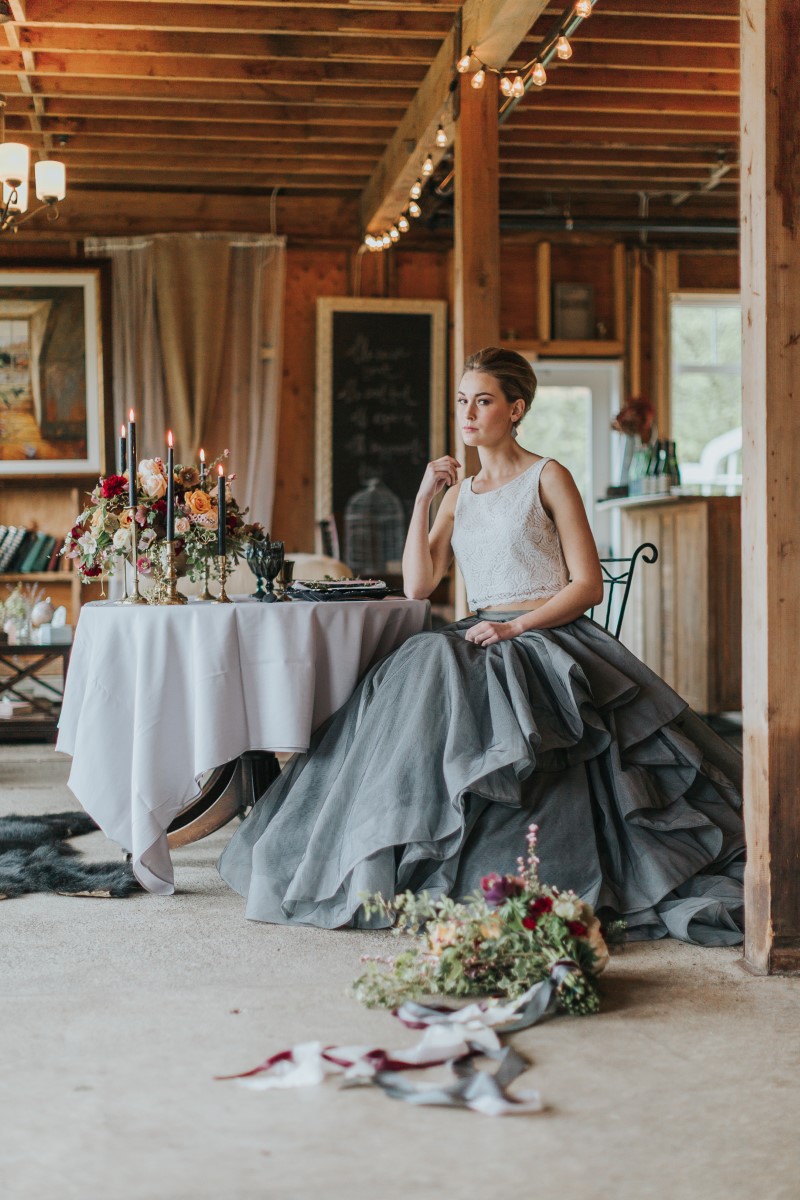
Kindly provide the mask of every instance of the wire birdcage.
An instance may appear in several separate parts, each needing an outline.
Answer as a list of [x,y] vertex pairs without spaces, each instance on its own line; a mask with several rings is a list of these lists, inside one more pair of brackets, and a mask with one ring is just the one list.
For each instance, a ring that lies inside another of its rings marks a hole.
[[368,577],[379,576],[384,573],[399,573],[405,535],[405,517],[401,501],[378,477],[368,479],[365,487],[351,497],[345,506],[344,519],[345,560],[355,575]]

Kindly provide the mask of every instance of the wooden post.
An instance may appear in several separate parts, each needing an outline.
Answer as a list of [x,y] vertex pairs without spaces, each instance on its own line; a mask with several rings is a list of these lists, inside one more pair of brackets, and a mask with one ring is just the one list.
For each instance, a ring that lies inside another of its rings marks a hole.
[[797,682],[797,632],[800,626],[800,432],[796,413],[800,391],[800,100],[800,78],[796,69],[796,49],[800,36],[800,12],[796,0],[743,0],[741,28],[741,147],[744,484],[742,502],[743,631],[744,787],[747,842],[745,963],[759,974],[800,972],[800,689]]
[[[455,143],[454,310],[454,397],[465,358],[488,345],[498,345],[500,337],[499,166],[498,107],[497,75],[487,75],[484,88],[471,88],[469,75],[459,77],[460,110]],[[466,475],[475,474],[479,468],[477,452],[464,446],[457,423],[455,453]],[[467,615],[466,600],[462,580],[457,576],[455,594],[456,617]]]

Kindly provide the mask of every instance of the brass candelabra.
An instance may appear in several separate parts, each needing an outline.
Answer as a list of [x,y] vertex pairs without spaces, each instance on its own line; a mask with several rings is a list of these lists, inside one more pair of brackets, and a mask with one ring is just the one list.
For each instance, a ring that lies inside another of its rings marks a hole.
[[234,603],[226,592],[225,587],[227,576],[227,559],[225,555],[219,555],[219,572],[220,590],[218,595],[214,600],[215,603]]
[[127,579],[122,600],[118,603],[125,605],[139,605],[146,604],[147,600],[140,593],[139,588],[137,562],[138,558],[138,534],[136,518],[136,508],[132,507],[129,511],[131,512],[131,545],[132,549],[133,589],[132,594],[127,595]]

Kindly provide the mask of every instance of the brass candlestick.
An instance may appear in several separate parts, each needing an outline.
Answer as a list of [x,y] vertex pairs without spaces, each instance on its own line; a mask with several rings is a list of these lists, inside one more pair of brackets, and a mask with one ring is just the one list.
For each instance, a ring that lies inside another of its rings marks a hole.
[[187,597],[177,590],[177,577],[175,543],[172,539],[166,543],[167,555],[167,565],[162,592],[158,600],[158,604],[169,605],[182,605],[187,603]]
[[227,577],[227,560],[225,555],[219,555],[219,572],[220,590],[218,595],[214,600],[215,603],[234,603],[226,594],[225,585]]
[[137,524],[135,516],[135,507],[130,510],[132,514],[131,528],[132,548],[133,586],[133,593],[130,595],[125,595],[118,603],[126,605],[139,605],[146,604],[147,600],[140,594],[139,588],[137,562],[138,556],[138,537]]
[[210,601],[214,599],[213,595],[209,589],[209,563],[207,558],[205,559],[203,571],[204,587],[198,598],[202,601]]

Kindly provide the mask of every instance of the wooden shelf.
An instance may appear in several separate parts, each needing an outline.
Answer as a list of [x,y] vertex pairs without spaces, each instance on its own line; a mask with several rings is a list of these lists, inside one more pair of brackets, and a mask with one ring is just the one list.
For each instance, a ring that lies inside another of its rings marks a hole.
[[525,355],[534,355],[538,358],[552,357],[557,358],[613,358],[622,357],[624,350],[623,342],[615,339],[557,340],[544,341],[527,339],[523,341],[503,341],[503,347]]
[[72,583],[76,576],[74,571],[52,571],[47,572],[7,573],[0,573],[0,582],[41,582]]

